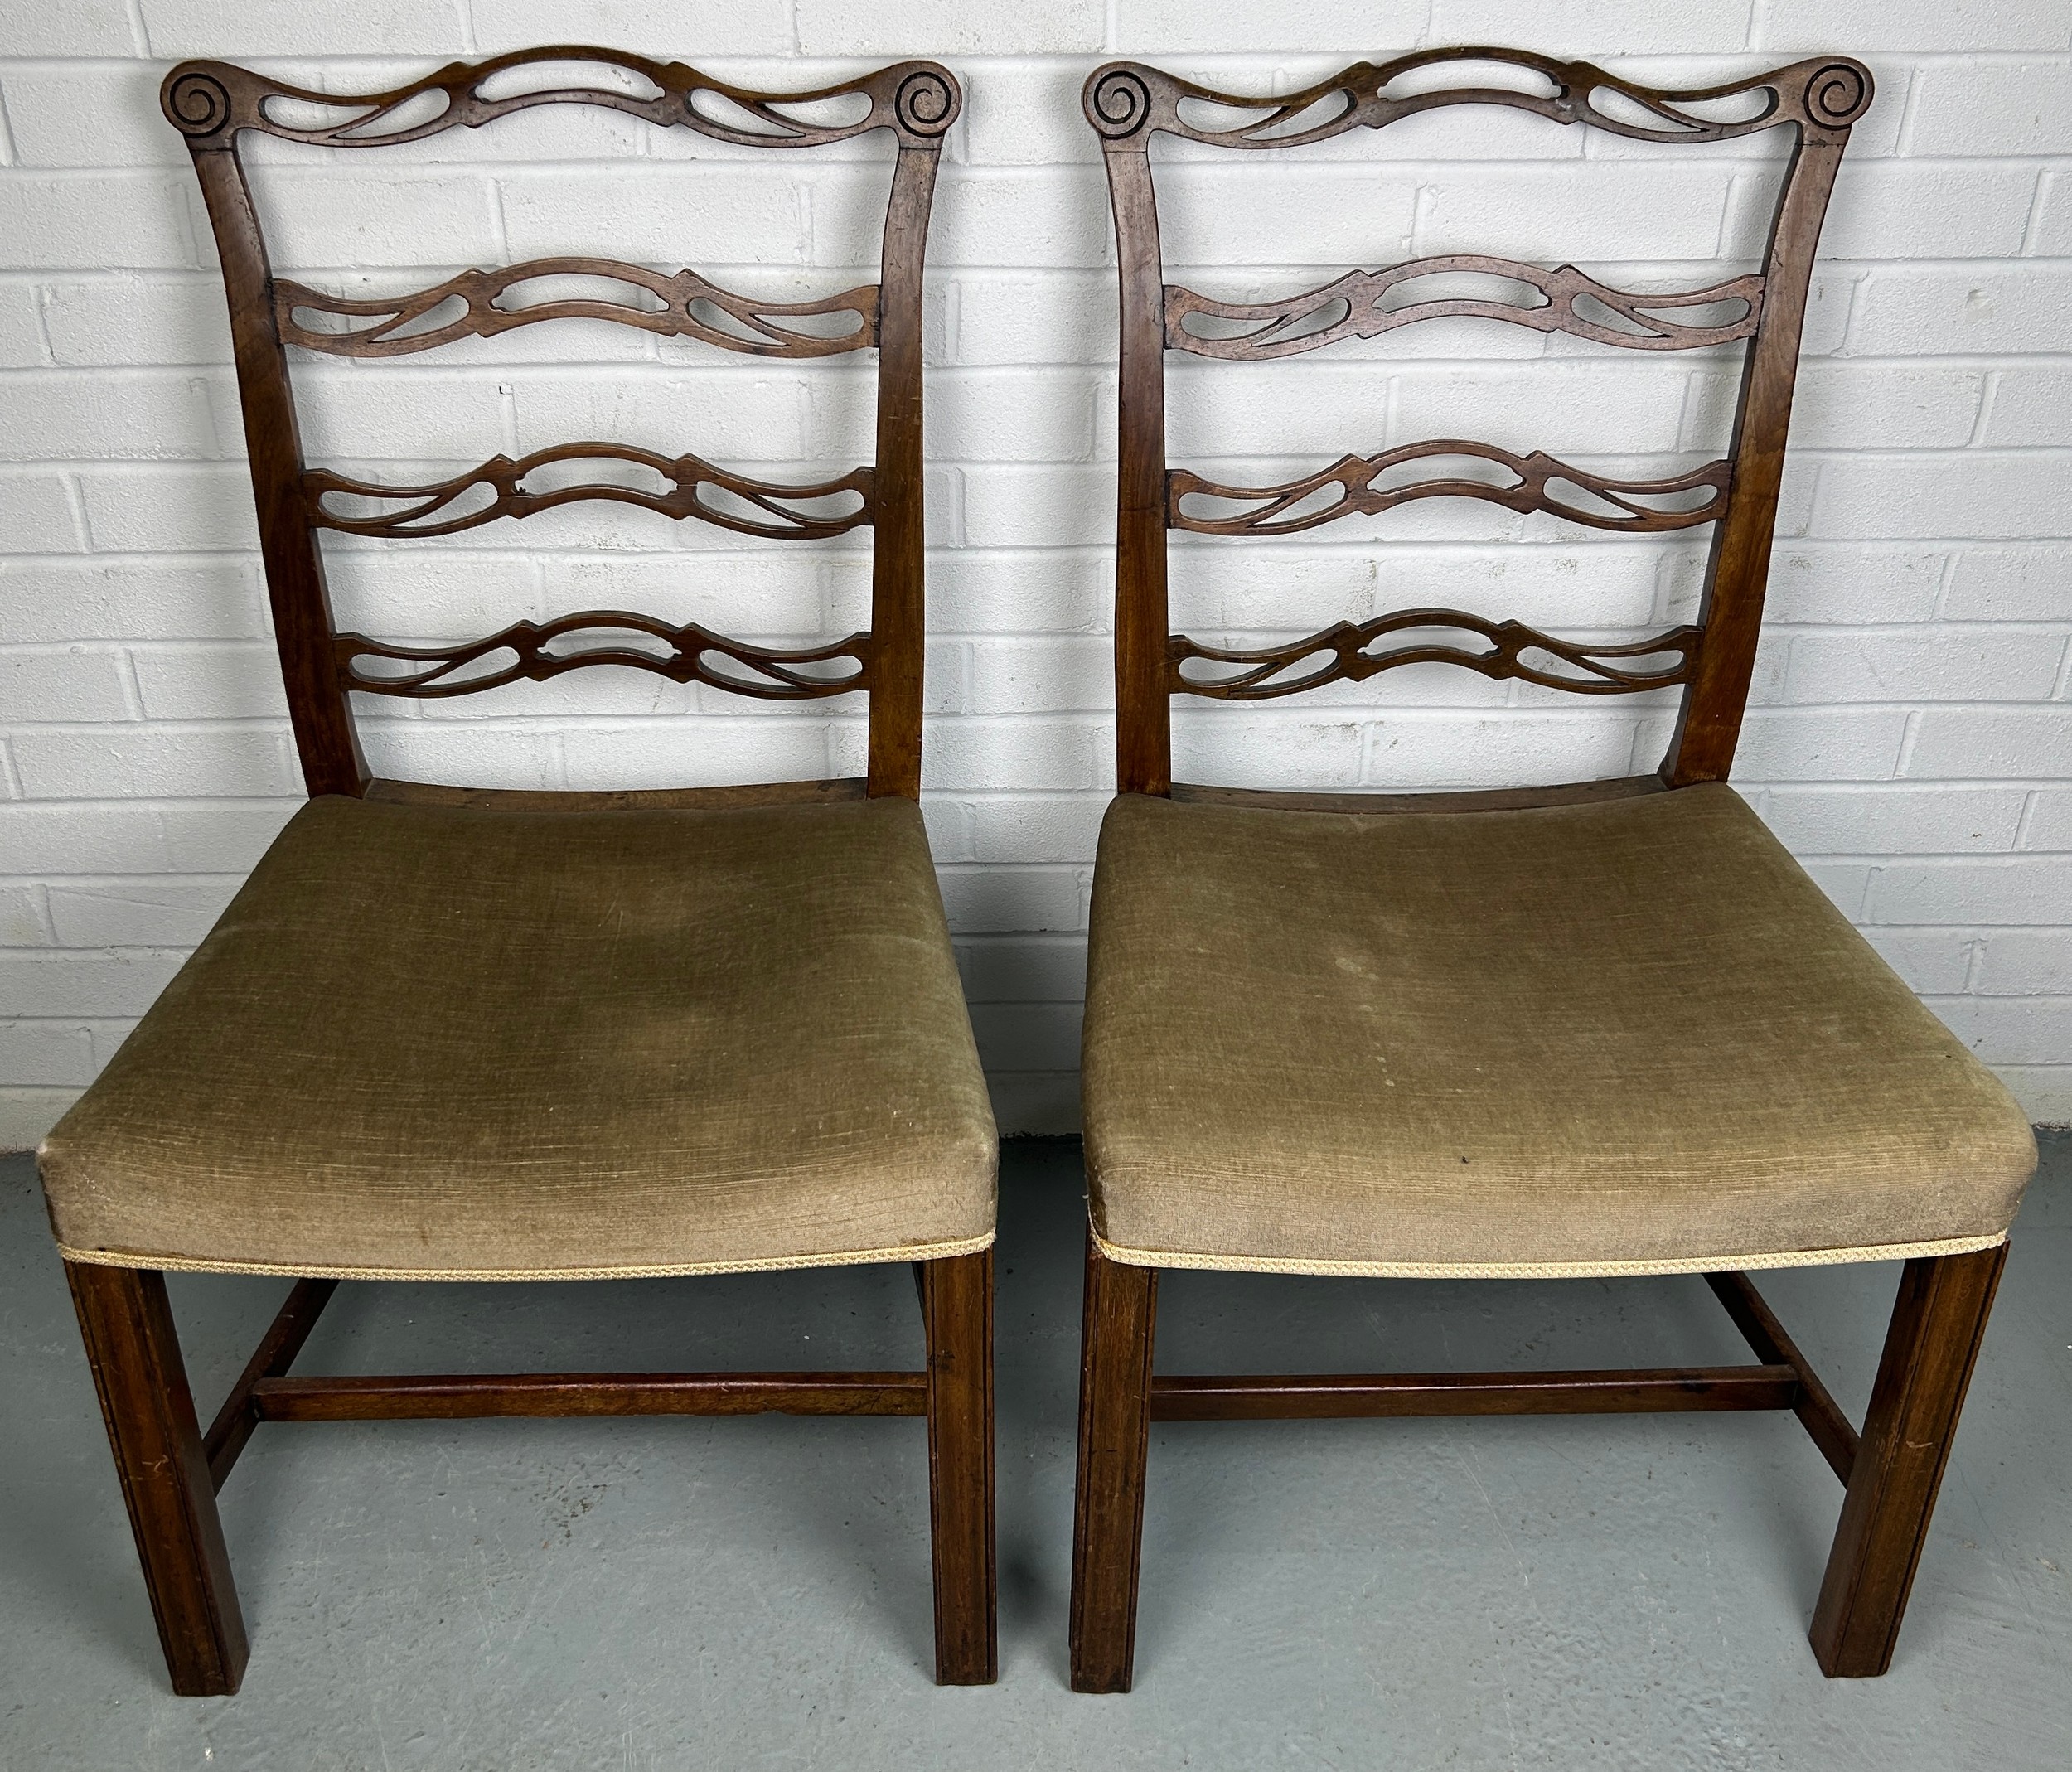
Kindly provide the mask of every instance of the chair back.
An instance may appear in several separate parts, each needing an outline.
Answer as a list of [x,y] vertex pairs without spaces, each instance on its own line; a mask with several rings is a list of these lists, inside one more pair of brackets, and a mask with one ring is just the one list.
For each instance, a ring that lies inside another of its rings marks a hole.
[[[1135,62],[1107,64],[1085,83],[1082,107],[1102,146],[1118,241],[1121,309],[1116,627],[1119,792],[1172,792],[1170,704],[1174,694],[1240,701],[1278,697],[1415,663],[1442,662],[1576,693],[1615,695],[1680,687],[1682,706],[1661,777],[1671,787],[1727,777],[1754,668],[1811,268],[1829,194],[1853,124],[1871,102],[1871,76],[1855,61],[1822,57],[1701,91],[1651,90],[1592,66],[1511,49],[1435,49],[1377,65],[1363,61],[1302,92],[1266,99],[1213,91]],[[1696,289],[1647,294],[1611,288],[1576,269],[1457,253],[1347,275],[1288,300],[1231,303],[1165,282],[1149,146],[1156,133],[1237,151],[1292,150],[1441,106],[1501,105],[1652,143],[1707,143],[1784,128],[1794,141],[1760,270]],[[1300,480],[1266,487],[1227,486],[1167,464],[1164,356],[1169,350],[1241,362],[1269,361],[1443,317],[1477,316],[1625,349],[1664,352],[1746,341],[1737,412],[1726,456],[1688,472],[1645,481],[1611,479],[1552,458],[1455,438],[1339,461]],[[1446,608],[1413,608],[1335,626],[1291,644],[1250,650],[1212,646],[1168,630],[1167,535],[1172,530],[1242,537],[1276,536],[1434,496],[1469,496],[1612,531],[1646,534],[1714,525],[1698,619],[1624,645],[1584,646],[1513,622]],[[1416,71],[1459,61],[1522,69],[1539,90],[1397,84]],[[1416,278],[1479,273],[1526,285],[1525,300],[1416,296]],[[1474,637],[1466,644],[1431,639],[1435,628]],[[1211,127],[1208,112],[1250,114]]]
[[[348,97],[305,91],[226,62],[183,62],[162,83],[162,107],[191,150],[220,258],[274,622],[300,761],[310,793],[364,793],[370,784],[355,728],[352,693],[411,698],[451,697],[608,663],[773,701],[869,693],[869,793],[918,795],[924,643],[922,291],[926,234],[942,138],[961,108],[959,83],[933,62],[905,61],[830,88],[789,94],[741,90],[678,64],[564,45],[450,66],[394,90]],[[564,257],[463,272],[432,288],[392,299],[343,299],[274,275],[239,148],[244,132],[356,151],[409,143],[546,104],[597,105],[739,146],[789,150],[825,146],[889,128],[898,141],[878,283],[806,303],[759,302],[724,289],[690,269],[667,274],[608,259]],[[763,357],[803,359],[876,347],[879,363],[875,462],[809,486],[763,482],[706,462],[612,443],[573,442],[513,458],[499,454],[438,485],[385,485],[309,467],[303,458],[285,347],[349,358],[390,358],[565,317],[602,320]],[[579,500],[616,501],[760,537],[820,540],[868,525],[874,530],[871,628],[818,646],[777,651],[625,610],[584,610],[448,646],[402,646],[337,629],[324,580],[321,530],[394,539],[443,535]],[[601,82],[535,90],[499,77],[532,63],[597,64],[631,75],[640,93]],[[637,465],[658,477],[662,491],[602,479],[530,487],[537,471],[569,462]],[[617,280],[627,298],[523,299],[528,283],[573,275]],[[845,98],[865,100],[861,114],[836,125],[806,119]]]

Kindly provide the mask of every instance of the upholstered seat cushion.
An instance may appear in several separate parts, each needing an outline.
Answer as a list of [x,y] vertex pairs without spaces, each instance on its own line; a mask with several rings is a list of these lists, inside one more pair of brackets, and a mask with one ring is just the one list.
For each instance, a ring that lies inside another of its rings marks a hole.
[[942,1256],[985,1247],[994,1232],[996,1141],[918,808],[899,798],[730,811],[537,811],[389,804],[335,796],[314,800],[290,822],[218,923],[40,1154],[56,1239],[70,1257],[144,1266],[481,1278],[683,1272]]
[[1085,1111],[1093,1229],[1110,1256],[1140,1265],[1406,1275],[1643,1272],[1784,1265],[1983,1247],[2003,1236],[2036,1160],[2031,1130],[2007,1090],[1911,995],[1729,787],[1707,785],[1619,800],[1530,810],[1340,815],[1120,797],[1101,832],[1093,905],[1085,1053]]

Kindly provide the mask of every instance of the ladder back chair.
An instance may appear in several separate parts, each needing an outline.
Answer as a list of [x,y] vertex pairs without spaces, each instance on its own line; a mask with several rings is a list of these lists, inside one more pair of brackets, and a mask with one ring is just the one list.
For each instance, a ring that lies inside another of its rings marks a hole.
[[[919,811],[923,623],[922,270],[937,157],[962,97],[946,69],[907,61],[816,93],[766,94],[732,88],[686,67],[590,47],[552,46],[446,68],[398,90],[349,99],[305,92],[221,62],[183,63],[163,82],[163,111],[191,148],[221,257],[275,633],[309,800],[96,1083],[48,1137],[40,1164],[175,1691],[235,1692],[248,1657],[215,1499],[254,1426],[268,1421],[761,1413],[926,1417],[938,1681],[972,1684],[995,1678],[990,1277],[997,1145]],[[682,271],[566,257],[475,270],[395,300],[343,299],[274,276],[239,152],[245,131],[357,151],[411,141],[540,104],[593,104],[743,147],[801,150],[889,129],[898,140],[879,283],[814,302],[760,303]],[[392,356],[564,317],[604,320],[778,360],[878,350],[877,460],[825,484],[778,485],[618,443],[583,443],[487,462],[443,484],[395,487],[304,463],[285,346],[344,357]],[[295,1377],[290,1367],[340,1279],[611,1279],[895,1261],[914,1263],[927,1357],[922,1370]],[[399,646],[335,627],[317,533],[435,536],[586,498],[612,500],[774,539],[816,539],[872,526],[872,627],[825,646],[775,651],[622,610],[585,611],[454,646]],[[352,696],[447,697],[605,664],[777,700],[869,694],[868,777],[759,787],[598,793],[505,792],[370,779],[355,734]],[[161,1276],[169,1268],[290,1276],[289,1297],[206,1433],[199,1429]],[[534,278],[614,278],[603,296],[525,299]],[[536,469],[566,462],[603,463],[589,483],[529,486]],[[624,462],[656,471],[663,492],[612,479]],[[826,124],[827,100],[862,115]]]
[[[2021,1110],[1997,1081],[1907,990],[1727,784],[1755,653],[1810,269],[1837,168],[1872,83],[1856,61],[1823,57],[1704,91],[1654,91],[1595,67],[1503,48],[1418,53],[1270,99],[1208,90],[1137,63],[1103,66],[1084,86],[1085,115],[1101,140],[1119,246],[1121,348],[1116,646],[1118,792],[1099,840],[1092,919],[1083,1079],[1090,1211],[1070,1634],[1073,1687],[1111,1692],[1130,1686],[1149,1427],[1151,1421],[1765,1408],[1793,1411],[1847,1489],[1810,1635],[1828,1675],[1876,1675],[1886,1668],[2035,1146]],[[1496,105],[1664,145],[1789,130],[1791,151],[1760,271],[1692,290],[1642,294],[1580,271],[1460,254],[1358,272],[1288,300],[1229,303],[1164,282],[1150,148],[1157,133],[1235,150],[1286,150],[1452,104]],[[1625,482],[1486,443],[1442,438],[1342,460],[1285,485],[1225,486],[1166,462],[1164,352],[1255,362],[1461,314],[1648,351],[1745,342],[1739,404],[1726,458],[1674,477]],[[1411,608],[1273,647],[1216,647],[1168,631],[1167,531],[1274,536],[1431,496],[1472,497],[1634,535],[1714,526],[1698,618],[1630,644],[1592,645],[1448,608]],[[1157,1278],[1168,1267],[1406,1278],[1703,1274],[1758,1361],[1716,1368],[1357,1375],[1156,1375],[1153,1358]],[[1678,688],[1682,712],[1658,774],[1558,787],[1418,795],[1295,793],[1193,786],[1171,779],[1170,698],[1258,700],[1431,661],[1585,695]],[[1893,1258],[1906,1264],[1865,1424],[1851,1426],[1748,1278],[1747,1269]],[[1511,280],[1523,293],[1486,300],[1418,289],[1416,278],[1465,271]],[[1516,90],[1445,65],[1503,63]]]

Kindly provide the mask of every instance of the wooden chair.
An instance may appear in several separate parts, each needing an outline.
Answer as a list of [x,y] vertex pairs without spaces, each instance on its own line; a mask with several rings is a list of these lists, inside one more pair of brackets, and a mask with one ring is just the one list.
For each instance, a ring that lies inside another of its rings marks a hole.
[[[1865,944],[1727,784],[1758,636],[1809,273],[1837,167],[1872,82],[1855,61],[1821,58],[1706,92],[1653,91],[1582,63],[1483,48],[1419,53],[1273,99],[1211,92],[1139,64],[1107,65],[1086,83],[1084,111],[1102,142],[1119,244],[1121,307],[1116,646],[1118,793],[1100,838],[1092,919],[1083,1079],[1090,1207],[1071,1624],[1072,1683],[1089,1692],[1130,1687],[1149,1425],[1156,1421],[1766,1408],[1793,1411],[1847,1488],[1811,1639],[1828,1675],[1876,1675],[1886,1668],[2035,1146],[2018,1106]],[[1228,303],[1164,283],[1149,146],[1157,133],[1237,150],[1291,149],[1431,108],[1498,104],[1653,143],[1704,143],[1785,128],[1794,146],[1761,272],[1686,293],[1636,295],[1575,269],[1453,255],[1358,273],[1287,301]],[[1748,341],[1728,457],[1675,477],[1620,482],[1550,458],[1456,439],[1411,444],[1269,487],[1227,487],[1165,463],[1164,351],[1253,362],[1464,313],[1650,351]],[[1474,497],[1636,534],[1716,525],[1700,617],[1629,645],[1591,646],[1450,609],[1410,608],[1269,648],[1220,648],[1168,632],[1166,530],[1270,536],[1438,496]],[[1155,1376],[1152,1351],[1159,1271],[1179,1267],[1409,1278],[1702,1273],[1760,1363],[1705,1369],[1304,1376]],[[1682,711],[1658,774],[1524,791],[1399,795],[1247,792],[1172,781],[1170,697],[1256,700],[1431,660],[1587,695],[1678,687]],[[1746,1269],[1904,1257],[1907,1263],[1865,1425],[1852,1429],[1745,1275]],[[1411,278],[1461,270],[1493,274],[1539,292],[1518,301],[1416,298]],[[1529,90],[1455,83],[1391,93],[1397,75],[1458,61],[1509,64]],[[1479,457],[1490,477],[1432,477],[1432,457]],[[1250,114],[1223,127],[1196,127],[1195,99]]]
[[[937,1680],[980,1684],[995,1678],[990,1299],[997,1145],[918,808],[923,637],[922,270],[932,189],[961,88],[933,63],[903,62],[817,94],[763,94],[729,88],[685,65],[564,46],[452,66],[396,90],[341,100],[218,62],[184,63],[163,83],[163,109],[191,148],[222,259],[274,622],[309,802],[284,830],[215,928],[41,1153],[41,1172],[176,1692],[235,1692],[248,1654],[215,1498],[256,1423],[374,1418],[747,1414],[925,1416],[928,1431]],[[796,305],[752,301],[704,280],[599,259],[553,259],[475,271],[395,301],[342,300],[273,276],[239,156],[242,131],[363,150],[547,104],[593,104],[743,146],[804,149],[888,128],[898,142],[878,285]],[[611,321],[780,360],[878,349],[877,462],[821,486],[766,484],[685,457],[592,442],[491,461],[443,485],[390,487],[304,466],[284,349],[383,357],[565,316]],[[454,646],[400,646],[334,629],[317,532],[436,535],[582,498],[606,498],[779,539],[874,527],[872,628],[809,650],[774,651],[622,611],[588,611]],[[340,1279],[603,1279],[912,1261],[925,1330],[925,1370],[297,1377],[289,1367]],[[355,734],[351,694],[443,697],[605,663],[781,701],[869,693],[866,778],[624,793],[494,792],[370,779]],[[206,1434],[199,1431],[161,1276],[167,1268],[294,1276],[288,1299]],[[645,75],[651,97],[591,84],[483,95],[489,77],[534,62],[598,64]],[[536,468],[566,461],[645,463],[669,483],[660,494],[609,482],[529,490]],[[527,279],[575,273],[620,280],[627,298],[521,301]],[[801,120],[802,104],[848,96],[868,109],[840,127]],[[340,513],[341,492],[402,507],[375,518]]]

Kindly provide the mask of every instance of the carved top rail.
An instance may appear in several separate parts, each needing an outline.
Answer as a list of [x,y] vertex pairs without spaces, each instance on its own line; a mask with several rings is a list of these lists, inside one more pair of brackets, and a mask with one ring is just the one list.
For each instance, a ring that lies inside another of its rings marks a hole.
[[[1718,86],[1689,90],[1649,88],[1584,61],[1568,61],[1514,47],[1433,48],[1376,65],[1362,61],[1300,92],[1274,98],[1231,94],[1193,84],[1143,64],[1122,62],[1097,70],[1087,84],[1083,104],[1089,121],[1110,149],[1137,145],[1134,138],[1161,131],[1193,142],[1238,149],[1274,149],[1324,141],[1356,128],[1380,128],[1422,111],[1461,104],[1496,104],[1530,111],[1562,124],[1580,123],[1629,138],[1668,143],[1716,142],[1792,123],[1818,129],[1846,128],[1867,108],[1873,88],[1866,69],[1847,58],[1816,58]],[[1452,64],[1508,66],[1539,80],[1539,90],[1487,84],[1391,89],[1420,70]],[[1189,116],[1212,110],[1251,114],[1218,128]]]
[[[518,51],[472,64],[456,63],[387,92],[341,97],[293,86],[241,67],[212,61],[191,61],[174,70],[162,90],[167,119],[196,148],[229,147],[238,132],[250,129],[303,143],[341,148],[385,147],[420,140],[456,127],[477,128],[503,115],[545,104],[579,103],[614,109],[664,127],[685,127],[714,139],[748,147],[806,148],[843,142],[881,128],[893,128],[903,146],[935,149],[961,109],[958,84],[934,62],[906,61],[811,92],[775,94],[736,87],[680,62],[664,63],[597,46],[564,45]],[[618,71],[622,81],[530,88],[504,76],[529,65],[589,63]],[[864,100],[861,112],[840,100]],[[830,120],[829,111],[854,113]]]
[[[564,257],[528,261],[494,270],[469,269],[429,288],[390,299],[345,298],[282,278],[274,284],[277,323],[283,341],[312,351],[354,357],[392,356],[421,351],[469,336],[488,337],[544,320],[572,317],[604,320],[668,336],[695,337],[726,350],[798,359],[844,353],[876,345],[880,289],[869,284],[811,302],[764,302],[726,291],[692,269],[666,274],[623,262],[588,257]],[[574,277],[608,279],[649,293],[662,302],[659,308],[591,294],[506,306],[503,298],[538,279]],[[309,326],[299,317],[305,312],[373,320],[373,325],[333,329]],[[838,331],[817,332],[785,324],[789,319],[845,316],[850,323]],[[441,318],[457,302],[461,311]]]
[[[1376,514],[1416,499],[1462,496],[1495,502],[1523,513],[1542,511],[1601,530],[1628,531],[1669,531],[1712,521],[1725,503],[1732,463],[1721,459],[1673,477],[1633,482],[1612,481],[1538,452],[1523,457],[1482,442],[1446,439],[1407,445],[1368,458],[1349,457],[1302,479],[1266,487],[1233,487],[1211,482],[1188,470],[1169,470],[1169,527],[1201,533],[1252,536],[1286,535],[1355,513]],[[1427,458],[1484,460],[1511,477],[1503,482],[1450,476],[1380,485],[1397,468]],[[1191,496],[1252,505],[1253,509],[1220,516],[1188,511],[1184,501]]]
[[[1736,341],[1754,335],[1760,315],[1764,278],[1747,274],[1694,292],[1635,293],[1610,288],[1569,264],[1549,269],[1510,259],[1465,254],[1430,257],[1379,270],[1352,272],[1329,284],[1277,301],[1245,304],[1221,302],[1176,284],[1164,286],[1165,345],[1198,355],[1237,360],[1271,359],[1298,354],[1349,337],[1368,338],[1422,321],[1450,317],[1483,317],[1634,350],[1687,350]],[[1542,298],[1536,303],[1446,295],[1386,306],[1400,286],[1428,276],[1462,274],[1499,278],[1527,285]],[[1736,310],[1711,324],[1687,324],[1670,317],[1675,311],[1709,307]],[[1242,332],[1212,334],[1189,328],[1193,316],[1244,326]]]

